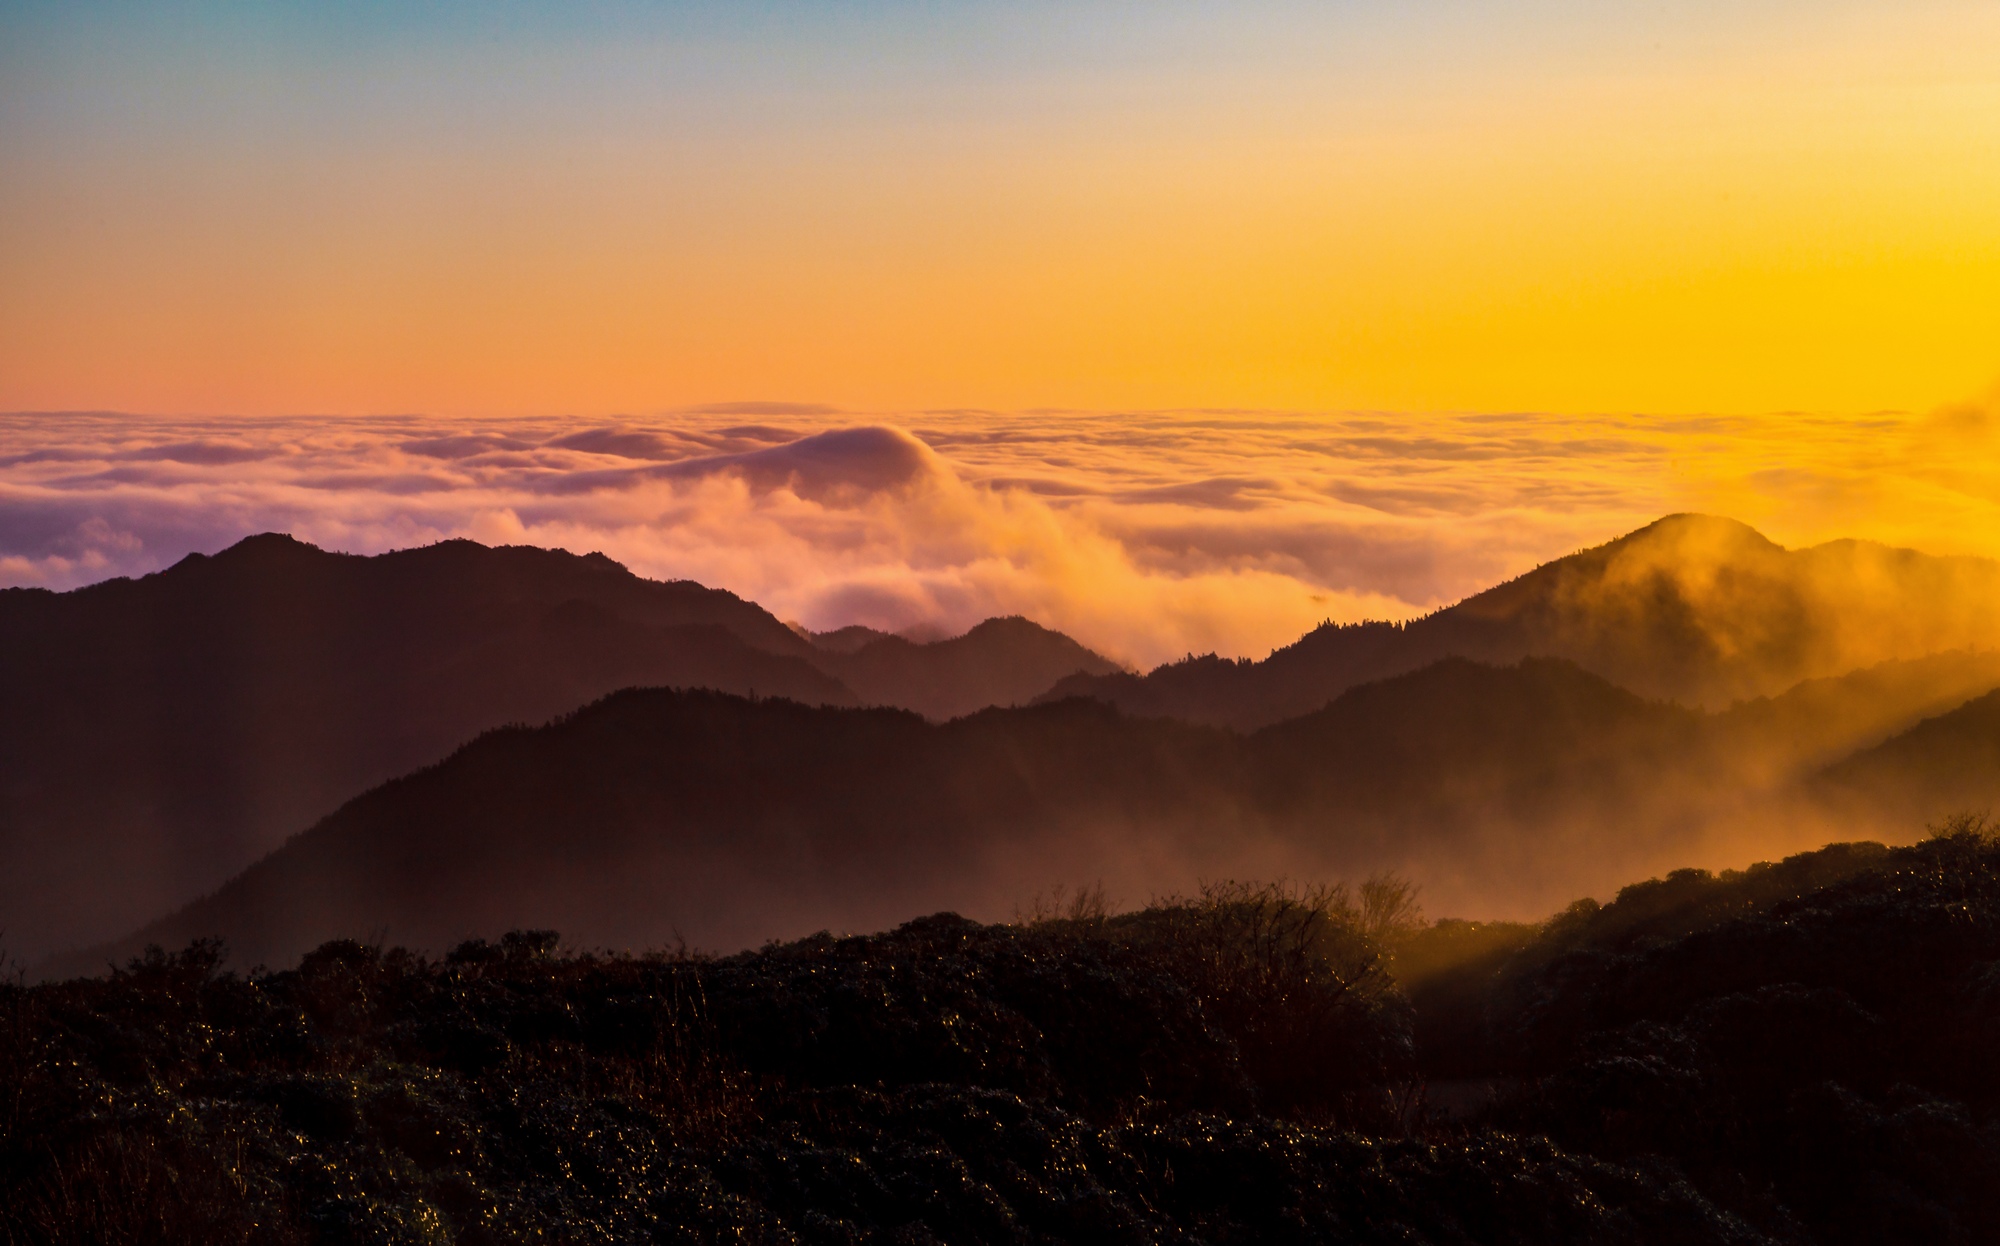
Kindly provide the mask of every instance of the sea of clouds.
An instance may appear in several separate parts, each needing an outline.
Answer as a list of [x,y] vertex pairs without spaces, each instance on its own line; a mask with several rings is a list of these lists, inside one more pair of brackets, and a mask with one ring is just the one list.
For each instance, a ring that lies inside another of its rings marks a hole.
[[367,554],[449,538],[605,552],[642,574],[722,586],[816,630],[857,623],[890,630],[949,635],[991,615],[1023,614],[1140,667],[1196,651],[1258,657],[1322,621],[1410,617],[1679,509],[1732,513],[1790,544],[1858,534],[1950,552],[2000,552],[2000,444],[1990,403],[1919,416],[1723,418],[1325,415],[1229,412],[856,413],[789,404],[742,403],[647,418],[450,421],[420,417],[204,418],[82,413],[0,415],[0,585],[68,589],[113,576],[145,574],[260,531],[282,531],[327,548]]

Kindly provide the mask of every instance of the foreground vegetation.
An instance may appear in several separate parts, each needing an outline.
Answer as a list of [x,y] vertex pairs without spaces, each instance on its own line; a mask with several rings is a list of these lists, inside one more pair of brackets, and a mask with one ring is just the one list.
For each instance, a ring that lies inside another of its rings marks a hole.
[[1976,820],[1908,849],[1846,844],[1721,879],[1687,870],[1531,927],[1415,922],[1407,891],[1387,882],[1350,893],[1228,885],[1117,917],[1084,900],[1006,927],[938,915],[874,937],[813,939],[722,959],[565,955],[546,931],[463,945],[440,961],[351,943],[327,944],[285,972],[231,974],[211,943],[147,956],[110,977],[0,989],[0,1233],[8,1242],[1672,1242],[1978,1242],[2000,1237],[2000,849]]

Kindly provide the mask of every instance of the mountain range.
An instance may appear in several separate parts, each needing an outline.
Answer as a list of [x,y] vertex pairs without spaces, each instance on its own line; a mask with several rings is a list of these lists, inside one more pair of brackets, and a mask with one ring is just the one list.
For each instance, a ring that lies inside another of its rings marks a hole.
[[277,961],[328,937],[370,935],[430,948],[515,925],[550,924],[585,944],[638,947],[679,939],[721,950],[822,929],[871,929],[942,907],[995,919],[1049,885],[1099,880],[1131,901],[1208,878],[1406,871],[1439,909],[1519,916],[1673,861],[1742,862],[1859,829],[1891,840],[1999,791],[2000,713],[1977,699],[2000,687],[2000,566],[1850,541],[1790,552],[1732,521],[1677,515],[1413,622],[1322,628],[1257,663],[1198,657],[1139,676],[1028,620],[989,620],[960,637],[924,643],[859,628],[807,633],[724,591],[641,579],[603,557],[455,542],[362,559],[267,535],[148,577],[64,593],[0,592],[0,914],[12,954],[73,970],[205,934],[225,936],[242,959]]
[[137,580],[114,580],[70,592],[0,590],[0,925],[15,956],[103,939],[211,888],[335,807],[386,780],[437,761],[477,734],[509,723],[546,721],[624,686],[703,687],[814,704],[902,706],[941,717],[1029,699],[1066,674],[1116,669],[1072,640],[1021,619],[991,620],[961,637],[926,646],[883,635],[857,646],[822,647],[759,607],[722,590],[640,578],[604,556],[454,541],[369,558],[332,553],[271,533]]
[[1353,685],[1413,670],[1448,655],[1504,664],[1528,656],[1560,656],[1642,695],[1715,708],[1878,663],[1950,650],[1992,648],[2000,637],[2000,563],[1978,558],[1942,558],[1864,541],[1837,541],[1801,550],[1786,550],[1744,524],[1712,516],[1675,514],[1606,544],[1560,559],[1412,622],[1324,626],[1257,662],[1195,656],[1140,676],[1127,672],[1072,675],[1044,695],[1052,699],[1084,694],[1139,713],[1250,729],[1310,711]]
[[[1968,712],[1954,709],[1829,769],[1818,764],[1845,693],[1850,712],[1894,674],[1883,670],[1715,714],[1643,698],[1561,659],[1530,659],[1502,668],[1451,657],[1413,673],[1353,688],[1319,711],[1251,733],[1130,715],[1083,697],[932,723],[906,711],[817,707],[698,691],[626,690],[546,726],[490,732],[441,763],[356,799],[201,901],[119,942],[62,963],[77,971],[215,934],[250,962],[280,964],[327,939],[362,931],[379,940],[432,949],[521,923],[560,929],[580,946],[735,948],[822,930],[872,930],[942,906],[996,920],[1054,882],[1095,882],[1128,902],[1229,876],[1354,877],[1389,869],[1423,880],[1432,904],[1531,917],[1574,895],[1718,850],[1718,834],[1742,839],[1722,850],[1772,855],[1846,830],[1838,786],[1858,762],[1908,749]],[[1879,792],[1911,828],[1950,812],[1914,768],[1875,763]],[[1991,723],[1983,747],[2000,753],[2000,722]],[[2000,774],[1986,773],[1984,793],[2000,794]]]

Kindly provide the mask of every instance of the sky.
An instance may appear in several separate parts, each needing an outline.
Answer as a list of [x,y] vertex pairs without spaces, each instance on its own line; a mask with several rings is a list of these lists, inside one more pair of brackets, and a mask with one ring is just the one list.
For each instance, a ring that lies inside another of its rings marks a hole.
[[1438,0],[1199,3],[1182,0],[750,0],[740,3],[175,3],[4,0],[0,19],[0,408],[271,414],[614,415],[725,401],[778,400],[874,409],[1187,408],[1712,413],[1909,411],[1967,398],[2000,375],[2000,14],[1990,0]]
[[359,553],[456,535],[606,550],[647,574],[717,582],[812,626],[960,627],[987,613],[1023,612],[1138,664],[1204,649],[1256,656],[1322,618],[1407,617],[1678,508],[1728,512],[1793,545],[1853,534],[1945,552],[2000,554],[1993,433],[2000,353],[2000,14],[1991,0],[1420,0],[1344,2],[745,0],[739,3],[0,3],[0,413],[0,546],[0,583],[61,587],[153,569],[268,527]]

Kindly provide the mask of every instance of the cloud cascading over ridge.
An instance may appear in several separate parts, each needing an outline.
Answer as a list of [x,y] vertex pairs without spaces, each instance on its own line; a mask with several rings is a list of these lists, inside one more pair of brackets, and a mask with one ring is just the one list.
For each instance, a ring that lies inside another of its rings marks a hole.
[[700,412],[625,421],[164,418],[81,413],[0,415],[0,583],[61,588],[153,570],[260,530],[283,530],[328,548],[369,553],[452,537],[603,551],[643,574],[725,586],[803,624],[953,632],[989,615],[1022,613],[1136,665],[1208,650],[1257,657],[1326,618],[1408,617],[1678,509],[1731,513],[1791,545],[1853,534],[1945,552],[2000,553],[2000,471],[1990,466],[2000,425],[1990,405],[1973,404],[1921,417],[1734,419],[1320,416],[1273,413],[832,413],[803,404],[737,404]]

